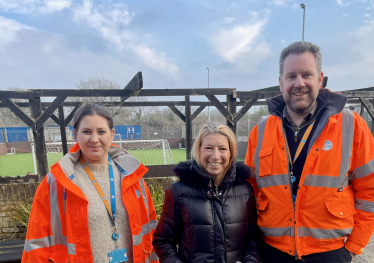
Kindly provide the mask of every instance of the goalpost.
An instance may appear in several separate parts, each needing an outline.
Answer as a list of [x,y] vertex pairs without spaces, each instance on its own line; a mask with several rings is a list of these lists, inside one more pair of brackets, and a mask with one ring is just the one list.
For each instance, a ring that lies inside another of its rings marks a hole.
[[[115,134],[114,140],[112,143],[123,149],[127,151],[136,158],[144,165],[162,165],[173,164],[172,154],[168,140],[164,139],[146,140],[122,140],[120,134]],[[59,161],[63,157],[62,142],[45,142],[48,162],[48,167],[55,163]],[[35,147],[34,143],[31,143],[32,156],[33,162],[34,173],[37,174],[36,157]],[[68,150],[77,142],[67,142]]]

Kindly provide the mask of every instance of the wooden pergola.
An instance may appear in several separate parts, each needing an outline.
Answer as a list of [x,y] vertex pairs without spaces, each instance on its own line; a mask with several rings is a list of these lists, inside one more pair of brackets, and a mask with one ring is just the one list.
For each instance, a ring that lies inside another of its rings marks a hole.
[[[186,157],[190,160],[191,150],[191,124],[193,119],[208,106],[215,106],[226,119],[226,125],[236,132],[237,123],[253,105],[265,105],[265,102],[259,100],[281,95],[278,86],[252,91],[245,92],[230,88],[188,89],[142,89],[143,85],[142,73],[139,71],[123,90],[102,90],[94,89],[88,90],[66,89],[34,89],[26,91],[0,91],[0,107],[7,107],[32,130],[37,154],[36,158],[39,177],[40,181],[48,171],[48,167],[43,124],[50,118],[56,122],[60,127],[62,144],[64,154],[68,152],[65,127],[72,119],[81,102],[65,102],[67,97],[121,97],[120,102],[100,103],[103,106],[131,107],[158,106],[168,106],[179,118],[185,122],[186,139]],[[350,103],[359,103],[365,107],[372,119],[374,119],[374,109],[373,105],[374,91],[374,86],[366,89],[343,91],[340,92],[348,97]],[[126,102],[126,99],[133,96],[142,96],[146,97],[163,96],[184,96],[184,101],[161,101],[139,102]],[[190,101],[190,96],[204,96],[208,98],[209,102],[200,102]],[[64,116],[64,107],[75,107],[66,119]],[[41,97],[55,97],[54,102],[41,102]],[[31,117],[27,116],[20,108],[28,107],[30,109]],[[15,103],[10,99],[26,99],[30,102]],[[222,102],[217,99],[217,95],[226,95],[226,101]],[[185,106],[185,114],[179,111],[176,106]],[[192,114],[191,109],[192,106],[199,106]],[[54,113],[58,108],[59,115],[55,117]],[[374,120],[371,129],[374,134]],[[325,88],[327,81],[327,77],[323,85]],[[237,107],[241,107],[238,112]]]

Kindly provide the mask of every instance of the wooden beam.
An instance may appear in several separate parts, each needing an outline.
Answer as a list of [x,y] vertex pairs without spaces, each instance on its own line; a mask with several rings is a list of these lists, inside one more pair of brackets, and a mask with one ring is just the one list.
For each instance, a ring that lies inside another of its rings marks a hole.
[[206,96],[212,103],[221,113],[226,119],[227,120],[233,125],[236,123],[233,120],[233,116],[231,114],[221,103],[214,95],[206,95]]
[[237,92],[237,98],[242,99],[248,99],[253,98],[262,99],[274,97],[283,94],[279,91],[267,91],[263,92],[257,91],[249,91],[247,92]]
[[66,132],[66,128],[64,116],[63,106],[61,105],[58,106],[59,117],[60,123],[59,123],[61,138],[63,152],[63,156],[64,155],[68,153],[67,143]]
[[[138,72],[129,83],[125,86],[124,90],[137,91],[143,88],[143,83],[142,72]],[[121,97],[121,102],[123,102],[131,96],[123,96],[125,97]],[[136,96],[135,92],[133,95],[134,96]]]
[[347,96],[349,98],[373,98],[374,96],[374,91],[341,91],[341,94],[343,94]]
[[0,98],[6,98],[11,99],[9,98],[20,99],[30,99],[34,98],[34,93],[31,91],[0,91]]
[[169,106],[170,109],[184,122],[185,122],[185,117],[177,108],[173,106]]
[[235,122],[238,122],[245,114],[257,101],[257,99],[256,98],[252,98],[234,115],[234,118]]
[[209,89],[151,89],[136,91],[113,89],[104,90],[92,89],[87,90],[67,89],[52,89],[34,90],[35,96],[46,97],[57,97],[61,96],[76,97],[100,97],[104,96],[116,97],[116,96],[120,97],[133,96],[134,93],[138,96],[191,96],[214,95],[232,95],[236,96],[236,90],[232,88],[211,88]]
[[195,111],[191,116],[191,121],[195,119],[198,115],[200,113],[204,110],[205,106],[200,106],[199,108],[195,110]]
[[231,116],[231,120],[230,121],[227,117],[226,120],[226,125],[236,134],[237,123],[236,122],[233,117],[236,112],[236,98],[235,98],[231,95],[227,95],[227,110],[230,115],[228,116]]
[[374,122],[374,109],[373,104],[371,104],[369,100],[365,98],[359,98],[361,102],[365,107],[367,111]]
[[186,138],[186,159],[189,160],[191,159],[191,148],[192,132],[191,125],[192,127],[191,114],[190,98],[189,96],[185,96],[185,120]]
[[0,98],[0,99],[3,103],[5,105],[19,118],[27,125],[33,130],[37,129],[36,128],[35,122],[29,117],[14,103],[8,98],[3,97],[5,98]]
[[75,114],[75,112],[79,109],[80,105],[78,105],[72,110],[74,111],[71,111],[67,118],[65,120],[65,127],[68,125],[73,118]]
[[[48,173],[49,169],[46,151],[45,141],[44,134],[44,127],[42,126],[41,125],[40,129],[34,129],[33,131],[33,135],[36,155],[36,159],[38,174],[38,179],[40,183],[44,178],[47,173]],[[41,105],[40,98],[34,98],[33,100],[29,100],[30,104],[30,108],[31,116],[32,118],[37,119],[42,113],[42,109]]]
[[59,96],[61,97],[57,97],[45,111],[40,115],[36,121],[36,129],[38,129],[43,126],[43,125],[45,122],[54,112],[64,101],[67,97],[68,96]]
[[59,118],[53,114],[51,114],[50,118],[59,125],[60,123]]

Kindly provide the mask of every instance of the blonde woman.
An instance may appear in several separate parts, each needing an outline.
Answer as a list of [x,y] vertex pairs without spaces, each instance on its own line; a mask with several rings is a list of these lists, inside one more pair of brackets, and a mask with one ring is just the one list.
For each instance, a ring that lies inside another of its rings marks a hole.
[[161,262],[170,263],[192,262],[198,263],[216,262],[234,263],[238,262],[255,263],[260,262],[257,243],[256,211],[254,194],[251,185],[247,180],[250,175],[250,168],[241,163],[236,163],[235,159],[237,151],[237,146],[234,133],[226,126],[213,123],[206,123],[201,129],[193,146],[192,155],[194,160],[179,163],[174,170],[181,180],[173,184],[166,190],[162,214],[154,235],[154,248]]

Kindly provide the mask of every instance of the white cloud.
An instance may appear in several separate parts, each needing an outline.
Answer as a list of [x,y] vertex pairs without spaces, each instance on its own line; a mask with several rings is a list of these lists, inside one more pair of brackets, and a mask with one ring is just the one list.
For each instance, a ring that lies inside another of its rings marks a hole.
[[267,3],[268,5],[283,6],[287,5],[289,3],[293,2],[293,0],[271,0],[273,1],[268,1]]
[[345,3],[341,0],[336,0],[337,4],[342,7],[344,7],[350,5],[350,3],[348,2]]
[[223,21],[225,25],[226,24],[229,24],[237,20],[238,19],[236,19],[233,17],[224,17]]
[[[108,41],[109,45],[115,48],[118,52],[127,51],[133,52],[140,58],[143,63],[154,70],[164,74],[170,74],[175,78],[179,78],[179,70],[177,66],[172,63],[170,59],[168,59],[165,53],[156,51],[156,50],[143,43],[138,43],[137,36],[127,29],[128,26],[135,15],[129,11],[127,5],[122,3],[115,4],[104,6],[101,5],[94,7],[92,2],[89,0],[84,0],[81,6],[76,6],[73,12],[74,14],[74,20],[78,23],[83,23],[88,25],[99,32],[102,38]],[[150,35],[146,38],[138,38],[149,40],[154,37]]]
[[43,14],[47,14],[60,11],[71,6],[73,0],[0,0],[0,10],[7,12],[11,12],[21,14],[35,14],[39,13]]
[[7,45],[13,41],[14,41],[19,31],[24,30],[34,30],[32,27],[22,24],[14,20],[5,18],[6,17],[0,16],[0,45]]
[[351,15],[349,14],[342,14],[343,17],[349,17]]
[[368,14],[363,15],[366,17],[370,17],[372,15]]
[[270,55],[270,46],[265,42],[261,41],[261,34],[263,33],[264,27],[268,22],[270,10],[264,10],[262,19],[257,19],[257,21],[244,23],[240,25],[237,25],[229,29],[223,29],[215,36],[211,38],[211,42],[213,43],[215,52],[226,61],[238,66],[238,68],[245,72],[254,72],[257,65],[264,60]]
[[281,41],[282,44],[286,43],[286,42],[283,38]]

